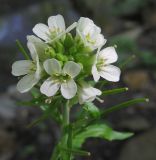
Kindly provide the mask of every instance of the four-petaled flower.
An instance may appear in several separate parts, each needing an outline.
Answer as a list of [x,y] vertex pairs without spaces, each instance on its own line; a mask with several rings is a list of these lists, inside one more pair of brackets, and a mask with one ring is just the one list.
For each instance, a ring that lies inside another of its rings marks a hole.
[[39,37],[45,41],[49,43],[54,41],[57,40],[63,36],[68,32],[69,32],[76,27],[77,23],[75,22],[66,29],[65,24],[65,23],[64,19],[62,15],[55,15],[57,16],[52,16],[48,18],[48,26],[42,23],[40,23],[36,24],[34,28],[33,27],[33,32]]
[[93,50],[96,49],[101,46],[105,44],[106,43],[106,39],[103,38],[105,37],[101,34],[101,30],[98,26],[97,27],[91,19],[83,17],[81,17],[78,22],[76,29],[77,35],[80,36],[80,37],[84,43],[84,45],[89,47],[89,48]]
[[20,76],[24,75],[25,76],[21,78],[18,83],[17,86],[18,91],[22,93],[29,91],[32,87],[38,83],[41,77],[42,68],[41,67],[39,62],[39,58],[35,48],[34,44],[29,41],[28,41],[27,45],[29,49],[31,54],[32,60],[20,60],[13,63],[12,68],[12,74],[15,76]]
[[45,61],[43,65],[45,70],[50,76],[41,86],[40,91],[47,96],[50,97],[55,95],[59,89],[60,88],[61,88],[61,92],[62,96],[66,99],[70,99],[74,97],[76,94],[77,90],[77,86],[74,80],[75,77],[80,73],[81,69],[80,65],[72,61],[70,61],[66,62],[62,70],[61,65],[59,61],[53,58],[54,59],[49,59]]
[[[30,51],[31,56],[33,60],[26,60],[16,61],[12,66],[12,74],[16,76],[23,76],[20,80],[17,85],[18,90],[23,93],[28,91],[38,83],[42,77],[42,81],[44,81],[42,85],[39,84],[41,93],[49,97],[53,96],[60,92],[65,99],[69,99],[73,98],[76,94],[80,104],[92,101],[97,98],[101,95],[101,91],[84,82],[82,83],[81,79],[84,80],[86,76],[83,71],[83,67],[85,66],[84,61],[79,61],[78,57],[71,59],[74,61],[67,61],[72,58],[68,53],[68,49],[72,51],[69,45],[77,41],[72,37],[68,36],[65,38],[66,34],[76,27],[76,37],[83,42],[82,47],[87,47],[93,51],[97,48],[97,53],[95,57],[95,61],[93,62],[91,70],[89,70],[89,74],[91,72],[96,83],[101,77],[109,81],[113,81],[114,82],[119,81],[121,72],[119,68],[110,64],[117,61],[118,57],[114,47],[108,47],[99,51],[106,42],[106,40],[101,33],[101,29],[97,26],[94,23],[91,19],[83,17],[80,18],[78,22],[74,22],[74,23],[66,29],[64,19],[62,15],[56,15],[48,18],[48,26],[44,24],[40,23],[36,25],[33,29],[33,31],[38,37],[32,35],[27,37],[28,42],[27,45]],[[56,49],[58,47],[53,42],[56,40],[63,47],[61,51]],[[82,68],[82,73],[79,77],[79,81],[76,81],[76,77],[80,72]],[[59,57],[63,57],[64,51],[66,55],[66,60],[63,60]],[[44,80],[47,75],[50,75],[48,79]],[[78,47],[74,43],[73,47]],[[72,56],[76,56],[74,53]],[[66,50],[66,45],[68,47]],[[77,63],[74,62],[75,59]],[[43,70],[45,71],[43,75]]]
[[86,84],[82,84],[82,86],[78,88],[78,99],[80,104],[82,104],[86,102],[90,102],[94,100],[96,97],[101,95],[102,93],[99,89],[95,88],[90,85]]
[[117,61],[118,57],[114,47],[108,47],[100,51],[98,51],[94,65],[92,67],[92,74],[95,81],[97,82],[100,78],[101,77],[109,81],[111,81],[115,82],[119,81],[120,77],[120,74],[121,72],[119,68],[113,65],[110,64],[113,63]]

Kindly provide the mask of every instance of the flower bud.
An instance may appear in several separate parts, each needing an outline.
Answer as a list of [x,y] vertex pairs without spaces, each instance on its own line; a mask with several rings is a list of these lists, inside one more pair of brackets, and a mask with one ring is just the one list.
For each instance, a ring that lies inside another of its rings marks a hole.
[[63,44],[57,41],[55,45],[56,45],[56,51],[63,54],[64,52],[64,46],[62,45]]
[[68,48],[69,48],[73,45],[74,41],[72,36],[69,32],[66,36],[66,38],[64,42],[65,47]]
[[56,54],[53,48],[51,47],[47,47],[45,50],[45,54],[49,57],[53,58],[57,55]]

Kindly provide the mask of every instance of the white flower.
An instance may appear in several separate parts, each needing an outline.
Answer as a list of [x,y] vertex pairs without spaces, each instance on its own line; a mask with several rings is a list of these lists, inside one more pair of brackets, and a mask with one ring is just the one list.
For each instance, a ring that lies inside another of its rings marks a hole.
[[32,60],[20,60],[13,63],[12,68],[12,74],[15,76],[20,76],[24,75],[25,76],[21,78],[17,84],[17,88],[19,92],[23,93],[28,91],[36,84],[37,84],[41,77],[41,67],[39,62],[39,58],[35,48],[34,44],[28,41],[27,45],[29,49],[31,54]]
[[42,40],[37,37],[33,35],[31,35],[27,36],[27,38],[28,42],[33,43],[34,47],[34,49],[35,49],[37,54],[38,54],[40,60],[43,61],[47,59],[47,57],[45,53],[45,49],[48,48],[48,45],[42,41]]
[[77,35],[79,35],[83,41],[85,45],[94,50],[103,45],[106,43],[106,39],[103,38],[105,37],[101,34],[101,30],[98,26],[97,27],[91,19],[83,17],[81,17],[78,22],[76,30],[77,31]]
[[75,22],[70,26],[66,29],[64,19],[62,15],[55,15],[57,16],[52,16],[48,18],[48,26],[42,23],[40,23],[36,24],[34,28],[33,27],[33,32],[39,37],[45,41],[47,42],[51,42],[57,39],[58,39],[64,35],[65,35],[65,33],[69,32],[74,28],[76,27],[77,23]]
[[43,65],[45,70],[50,76],[41,86],[40,91],[47,96],[50,97],[56,94],[57,90],[58,91],[60,87],[61,89],[61,93],[64,98],[69,99],[73,98],[76,94],[77,90],[77,86],[74,80],[75,77],[79,74],[81,69],[80,65],[72,61],[70,61],[66,62],[62,70],[61,65],[59,61],[53,58],[54,59],[49,59],[45,61]]
[[78,91],[78,95],[79,103],[82,104],[86,102],[90,102],[94,100],[96,97],[96,96],[100,96],[102,93],[100,90],[93,87],[89,85],[85,84],[83,86],[82,84],[82,88],[81,86]]
[[96,58],[96,60],[93,66],[92,67],[92,74],[95,81],[97,82],[100,78],[101,77],[109,81],[115,82],[119,81],[121,72],[119,68],[113,65],[110,64],[113,63],[117,61],[118,57],[114,47],[108,47],[104,49],[97,53]]

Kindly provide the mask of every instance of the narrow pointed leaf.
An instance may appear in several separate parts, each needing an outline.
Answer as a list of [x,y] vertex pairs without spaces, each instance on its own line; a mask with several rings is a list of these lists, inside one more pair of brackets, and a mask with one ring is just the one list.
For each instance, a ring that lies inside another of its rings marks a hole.
[[133,99],[122,103],[114,106],[103,111],[102,116],[108,115],[109,114],[115,111],[122,110],[120,109],[126,108],[132,105],[143,102],[147,102],[150,101],[146,98],[136,98],[138,99]]
[[30,60],[30,58],[28,54],[27,53],[19,40],[16,40],[16,44],[19,50],[20,52],[21,50],[21,52],[26,59],[29,60]]
[[68,153],[72,153],[74,155],[86,156],[90,156],[91,155],[90,152],[85,151],[76,149],[72,149],[61,147],[60,148]]
[[120,88],[109,90],[104,91],[103,90],[102,95],[107,96],[105,95],[110,95],[122,93],[128,91],[128,88],[126,87],[122,88]]

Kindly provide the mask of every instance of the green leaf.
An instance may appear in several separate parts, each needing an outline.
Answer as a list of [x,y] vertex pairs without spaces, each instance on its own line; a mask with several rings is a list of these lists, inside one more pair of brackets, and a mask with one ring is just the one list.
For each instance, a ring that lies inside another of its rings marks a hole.
[[83,107],[84,110],[86,111],[94,118],[100,117],[100,110],[91,102],[86,102]]
[[105,139],[110,141],[115,140],[123,140],[132,136],[133,134],[134,133],[125,132],[121,132],[115,131],[111,128],[105,124],[95,124],[91,125],[85,128],[85,130],[81,132],[74,136],[73,142],[73,146],[76,148],[80,148],[83,143],[84,143],[87,138],[100,138]]
[[38,93],[33,92],[32,95],[35,96],[39,96],[36,98],[34,98],[29,101],[25,101],[17,102],[17,105],[24,106],[36,106],[36,105],[40,106],[45,104],[45,98],[44,97],[40,95],[40,96],[36,94]]
[[28,101],[23,101],[15,103],[19,106],[30,106],[31,107],[39,104],[37,100],[36,102],[36,99],[35,99]]

